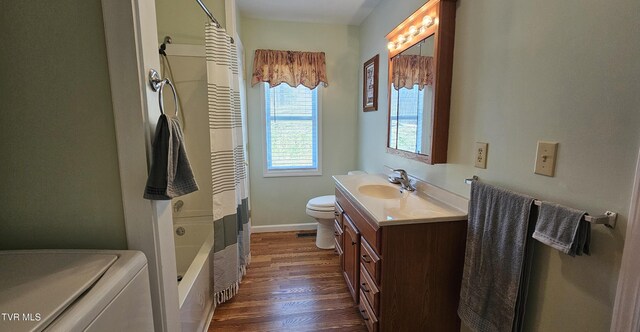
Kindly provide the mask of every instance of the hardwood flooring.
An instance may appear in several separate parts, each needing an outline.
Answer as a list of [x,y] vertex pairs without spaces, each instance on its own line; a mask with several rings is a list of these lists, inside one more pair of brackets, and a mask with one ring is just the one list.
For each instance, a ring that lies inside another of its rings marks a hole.
[[339,257],[331,250],[320,250],[315,245],[315,237],[297,237],[295,231],[282,233],[264,233],[252,234],[251,241],[252,259],[237,295],[229,301],[218,306],[208,331],[328,331],[363,332],[368,331],[350,295],[340,270]]

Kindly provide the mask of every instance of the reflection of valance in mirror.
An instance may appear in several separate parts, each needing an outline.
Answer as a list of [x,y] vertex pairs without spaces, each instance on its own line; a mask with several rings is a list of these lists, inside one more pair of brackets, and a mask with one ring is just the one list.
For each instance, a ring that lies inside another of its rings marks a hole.
[[392,60],[392,77],[391,82],[396,90],[403,88],[412,89],[416,83],[421,91],[426,86],[432,86],[434,78],[433,63],[433,57],[429,56],[411,55],[397,55]]
[[274,87],[282,83],[286,83],[294,88],[300,85],[313,89],[321,83],[326,87],[328,83],[326,72],[325,52],[310,52],[267,50],[260,49],[255,51],[252,86],[260,82],[265,82],[269,83],[270,87]]

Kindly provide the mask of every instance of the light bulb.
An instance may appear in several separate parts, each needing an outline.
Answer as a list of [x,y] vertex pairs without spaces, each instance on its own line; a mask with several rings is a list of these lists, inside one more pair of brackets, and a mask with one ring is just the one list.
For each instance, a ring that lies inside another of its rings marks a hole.
[[401,44],[405,42],[406,41],[406,37],[403,35],[399,35],[397,40],[399,44]]
[[428,27],[432,25],[433,23],[433,19],[432,17],[427,15],[427,16],[424,17],[422,21],[423,26]]
[[415,26],[411,26],[408,31],[410,32],[408,33],[412,36],[416,35],[418,30]]
[[419,34],[421,34],[425,32],[427,28],[425,26],[421,26],[419,30]]
[[389,42],[387,46],[389,50],[392,50],[396,48],[396,44],[393,42]]

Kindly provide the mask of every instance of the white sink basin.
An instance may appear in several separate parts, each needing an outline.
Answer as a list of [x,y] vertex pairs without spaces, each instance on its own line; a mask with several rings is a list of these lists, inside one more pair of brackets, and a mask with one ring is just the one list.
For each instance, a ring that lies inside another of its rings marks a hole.
[[402,197],[402,193],[401,193],[399,188],[386,185],[371,184],[373,185],[363,185],[358,187],[358,192],[364,195],[382,199],[397,199]]
[[468,200],[442,189],[427,183],[420,183],[419,189],[414,192],[400,192],[400,187],[388,183],[387,175],[377,174],[363,174],[361,175],[338,175],[334,177],[338,189],[345,193],[377,222],[379,226],[396,225],[412,223],[438,222],[464,220],[467,216]]

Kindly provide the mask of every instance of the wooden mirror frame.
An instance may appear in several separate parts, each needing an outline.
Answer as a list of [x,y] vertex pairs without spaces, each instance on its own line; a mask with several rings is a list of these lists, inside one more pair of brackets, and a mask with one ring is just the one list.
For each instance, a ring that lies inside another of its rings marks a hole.
[[[434,18],[433,24],[417,34],[408,42],[404,42],[397,47],[389,50],[388,105],[387,152],[393,154],[420,161],[430,164],[447,163],[447,158],[452,76],[454,40],[455,30],[455,22],[456,0],[430,0],[389,33],[385,38],[390,42],[397,42],[400,35],[407,35],[411,26],[420,26],[424,16],[428,15]],[[431,35],[434,35],[434,46],[433,65],[435,73],[434,90],[431,136],[431,154],[427,155],[390,148],[391,103],[392,73],[393,68],[391,59],[395,56]]]

